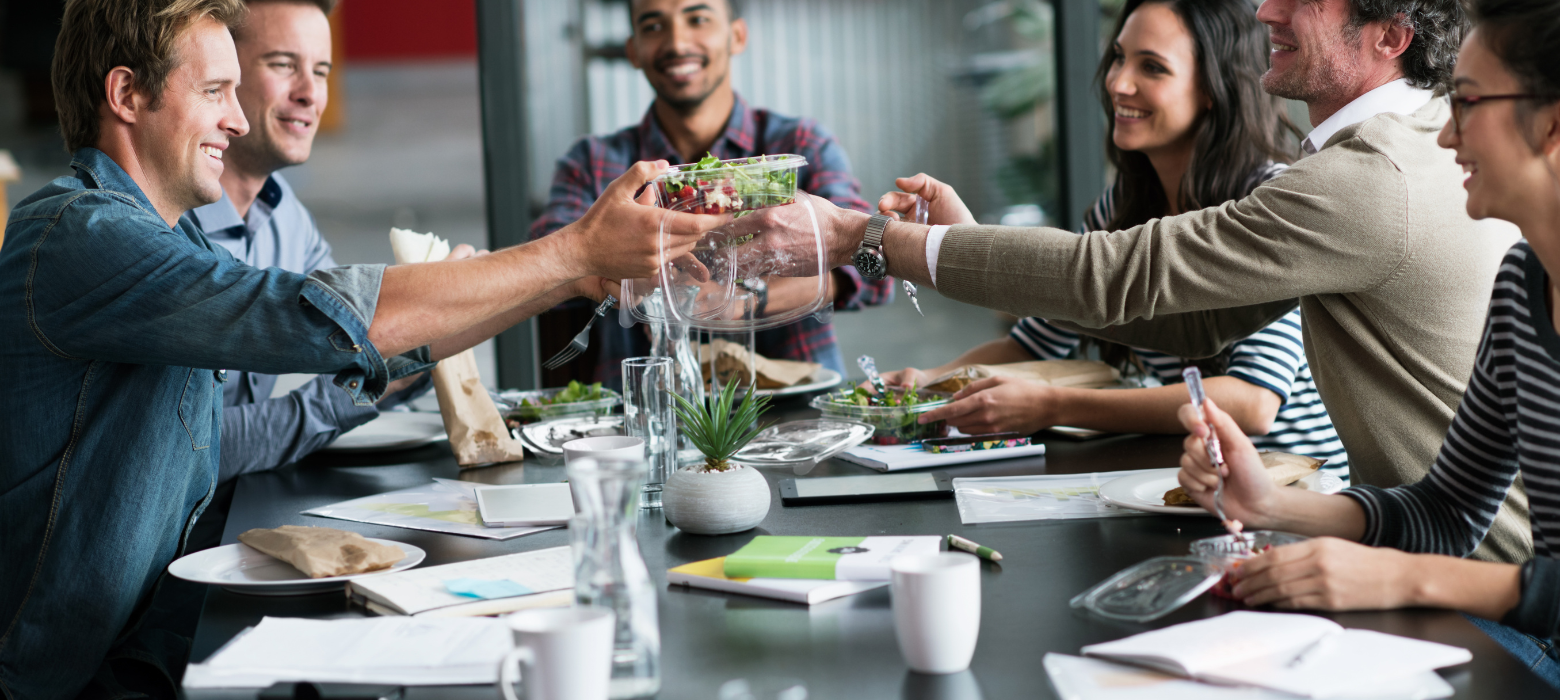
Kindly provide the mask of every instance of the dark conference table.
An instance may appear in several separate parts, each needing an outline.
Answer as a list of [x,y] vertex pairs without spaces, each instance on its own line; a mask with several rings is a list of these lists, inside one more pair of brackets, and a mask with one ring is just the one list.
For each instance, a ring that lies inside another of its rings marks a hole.
[[[885,698],[960,700],[1057,697],[1040,660],[1047,651],[1078,655],[1080,647],[1240,608],[1207,594],[1167,617],[1146,625],[1105,621],[1068,608],[1068,599],[1120,569],[1156,555],[1185,555],[1192,540],[1221,533],[1214,519],[1172,516],[1067,520],[962,526],[953,499],[785,508],[775,492],[769,515],[755,531],[712,537],[683,534],[666,522],[659,511],[642,511],[638,533],[643,555],[659,587],[663,699],[716,699],[721,683],[743,677],[754,683],[792,677],[806,684],[811,700]],[[1001,566],[984,561],[980,641],[970,670],[947,678],[910,673],[897,650],[887,587],[812,606],[665,585],[667,568],[732,553],[755,535],[942,535],[955,532],[1003,553]],[[565,479],[561,459],[459,471],[445,442],[404,452],[374,455],[315,455],[300,464],[239,479],[222,542],[231,544],[243,530],[291,524],[335,527],[413,544],[427,551],[426,566],[569,544],[567,531],[560,528],[503,542],[303,516],[304,509],[427,483],[433,477],[460,478],[490,484],[557,482]],[[1458,613],[1419,609],[1326,615],[1341,624],[1461,646],[1473,652],[1471,663],[1441,671],[1461,698],[1527,698],[1560,696]],[[1177,466],[1180,438],[1165,436],[1120,436],[1082,442],[1043,434],[1047,455],[954,468],[958,477],[1100,472]],[[210,588],[195,638],[192,661],[203,661],[242,630],[266,616],[328,618],[363,616],[339,592],[287,598],[257,597]],[[490,687],[407,688],[406,698],[492,698],[497,692]],[[831,459],[811,470],[805,477],[870,474],[877,472]],[[798,399],[777,404],[771,415],[789,420],[815,415]],[[256,697],[254,692],[199,691],[192,698]],[[772,489],[778,479],[797,476],[786,470],[763,469]]]

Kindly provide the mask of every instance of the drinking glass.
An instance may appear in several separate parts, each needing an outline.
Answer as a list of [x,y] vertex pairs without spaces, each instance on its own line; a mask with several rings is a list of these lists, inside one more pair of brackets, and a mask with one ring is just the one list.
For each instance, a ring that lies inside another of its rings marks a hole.
[[570,522],[570,535],[575,571],[575,606],[606,608],[616,615],[609,696],[616,699],[649,696],[659,691],[659,636],[656,589],[640,550],[636,534],[639,511],[638,503],[647,470],[645,461],[578,458],[565,467],[580,511]]
[[673,360],[668,357],[636,357],[622,360],[624,415],[624,426],[626,435],[643,439],[645,443],[645,457],[648,467],[641,504],[642,508],[660,508],[662,504],[662,489],[668,474],[677,467],[677,430],[672,397],[677,385]]

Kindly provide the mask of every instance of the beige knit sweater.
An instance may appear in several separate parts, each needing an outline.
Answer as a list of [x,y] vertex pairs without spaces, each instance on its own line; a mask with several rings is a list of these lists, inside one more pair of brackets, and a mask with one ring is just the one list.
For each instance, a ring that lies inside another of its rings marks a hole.
[[[1265,325],[1300,300],[1307,355],[1321,395],[1347,450],[1355,482],[1387,487],[1417,481],[1426,474],[1441,445],[1472,368],[1498,263],[1519,235],[1513,225],[1495,221],[1474,222],[1465,214],[1461,168],[1434,140],[1450,112],[1447,100],[1435,99],[1412,115],[1382,114],[1337,132],[1324,146],[1240,200],[1119,231],[1078,235],[1057,229],[956,226],[947,233],[939,251],[936,280],[939,293],[957,300],[1019,314],[1074,322],[1074,329],[1122,325],[1094,334],[1189,357],[1206,356]],[[1525,492],[1518,483],[1476,556],[1519,563],[1533,556]]]

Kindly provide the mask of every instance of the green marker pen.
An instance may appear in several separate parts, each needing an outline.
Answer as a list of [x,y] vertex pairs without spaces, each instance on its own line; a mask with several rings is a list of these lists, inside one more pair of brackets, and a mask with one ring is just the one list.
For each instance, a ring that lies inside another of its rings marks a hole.
[[981,558],[996,562],[1002,560],[1002,554],[988,547],[983,546],[968,539],[951,534],[950,533],[947,537],[948,546],[972,553]]

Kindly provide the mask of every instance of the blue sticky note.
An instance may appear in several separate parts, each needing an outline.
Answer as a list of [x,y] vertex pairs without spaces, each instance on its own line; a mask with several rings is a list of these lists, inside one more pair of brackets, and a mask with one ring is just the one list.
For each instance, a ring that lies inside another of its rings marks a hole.
[[488,580],[468,578],[444,580],[444,585],[450,593],[461,596],[479,599],[494,599],[511,597],[530,594],[532,590],[511,580],[504,579],[498,580]]

